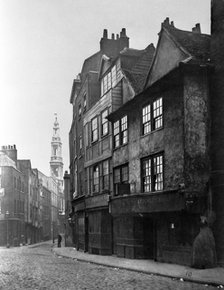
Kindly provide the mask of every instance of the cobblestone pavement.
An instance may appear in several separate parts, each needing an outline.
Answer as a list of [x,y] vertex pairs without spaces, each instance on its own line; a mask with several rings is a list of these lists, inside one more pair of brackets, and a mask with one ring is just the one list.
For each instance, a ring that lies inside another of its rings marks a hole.
[[179,290],[186,289],[192,290],[211,289],[215,289],[215,287],[198,284],[152,275],[145,274],[113,268],[106,267],[78,261],[54,255],[49,244],[45,244],[34,248],[25,247],[8,249],[0,248],[0,290],[33,289],[45,289],[49,290],[54,289],[70,290],[75,289],[110,289],[119,290],[134,289],[139,290],[144,289],[150,289],[154,290],[161,289]]

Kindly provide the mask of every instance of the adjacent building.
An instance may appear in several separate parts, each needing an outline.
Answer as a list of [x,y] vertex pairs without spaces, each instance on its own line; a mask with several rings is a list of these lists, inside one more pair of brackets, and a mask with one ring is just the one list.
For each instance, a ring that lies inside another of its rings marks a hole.
[[50,165],[51,171],[51,177],[47,176],[37,169],[32,168],[30,160],[22,160],[17,158],[17,149],[15,145],[2,146],[0,152],[0,230],[1,234],[0,239],[0,245],[17,246],[23,244],[30,244],[39,242],[43,240],[55,239],[59,233],[64,233],[64,227],[65,207],[63,187],[63,164],[61,148],[62,148],[59,131],[59,124],[57,120],[57,116],[55,116],[51,146],[52,148],[52,153]]
[[26,185],[24,173],[18,169],[17,164],[17,153],[16,146],[14,145],[12,146],[3,146],[0,152],[0,230],[1,234],[0,239],[0,246],[5,245],[9,246],[12,245],[16,246],[20,244],[25,242],[25,231],[27,220],[27,212],[26,207],[27,203],[28,189]]

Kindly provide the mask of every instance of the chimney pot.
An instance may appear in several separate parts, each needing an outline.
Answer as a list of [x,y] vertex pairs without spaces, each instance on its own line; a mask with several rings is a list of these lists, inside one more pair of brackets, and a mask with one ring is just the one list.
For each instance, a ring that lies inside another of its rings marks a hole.
[[113,32],[111,37],[114,41],[115,37],[115,36]]
[[119,39],[119,34],[116,34],[116,39]]
[[175,27],[174,26],[174,21],[171,21],[171,26]]
[[107,38],[106,39],[108,38],[108,33],[107,29],[104,29],[103,34],[103,38]]
[[121,35],[121,37],[126,37],[126,29],[124,28],[122,28]]

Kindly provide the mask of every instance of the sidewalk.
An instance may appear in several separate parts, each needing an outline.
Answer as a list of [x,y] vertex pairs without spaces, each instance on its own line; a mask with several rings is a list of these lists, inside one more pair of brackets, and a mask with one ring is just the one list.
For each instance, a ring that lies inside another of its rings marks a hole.
[[107,256],[95,255],[82,252],[78,251],[74,248],[68,247],[64,247],[60,248],[54,247],[53,252],[58,255],[61,256],[74,259],[79,261],[83,261],[116,268],[131,270],[145,273],[164,276],[172,278],[181,279],[188,281],[204,284],[213,285],[215,286],[224,285],[224,268],[219,267],[217,268],[200,270],[191,268],[190,267],[173,264],[163,263],[156,262],[152,260],[137,260],[120,258],[112,256]]

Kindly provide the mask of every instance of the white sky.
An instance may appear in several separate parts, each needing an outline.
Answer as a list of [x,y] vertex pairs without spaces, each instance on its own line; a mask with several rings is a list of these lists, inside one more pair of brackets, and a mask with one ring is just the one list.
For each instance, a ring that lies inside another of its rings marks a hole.
[[18,159],[30,159],[33,168],[37,168],[45,174],[49,176],[49,164],[51,153],[51,148],[50,144],[53,131],[54,113],[57,112],[63,146],[64,171],[69,169],[69,153],[68,136],[72,119],[72,107],[69,100],[73,80],[81,70],[83,60],[99,50],[99,43],[104,28],[108,29],[108,35],[120,33],[122,28],[126,28],[128,37],[130,37],[130,48],[144,49],[151,41],[156,46],[161,23],[167,17],[174,21],[176,27],[185,30],[190,30],[199,21],[203,33],[210,33],[210,0],[70,0],[0,0],[0,17],[1,21],[0,28],[0,146],[17,144]]

